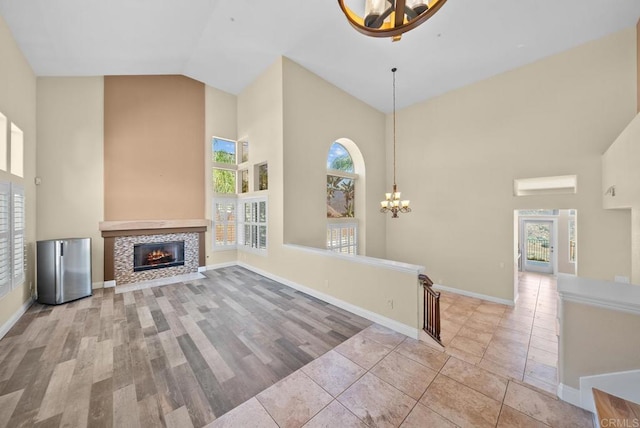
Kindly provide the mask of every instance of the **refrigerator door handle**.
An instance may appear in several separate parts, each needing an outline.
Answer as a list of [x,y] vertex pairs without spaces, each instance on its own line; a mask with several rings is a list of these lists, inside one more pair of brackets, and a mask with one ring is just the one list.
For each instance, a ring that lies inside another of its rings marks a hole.
[[60,244],[60,255],[61,257],[64,256],[64,241],[61,241]]

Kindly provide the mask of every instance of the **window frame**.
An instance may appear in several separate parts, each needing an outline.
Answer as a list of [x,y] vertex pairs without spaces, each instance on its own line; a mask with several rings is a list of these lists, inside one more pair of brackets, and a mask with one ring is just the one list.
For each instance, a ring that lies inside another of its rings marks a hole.
[[[238,208],[237,199],[234,197],[214,197],[212,200],[212,247],[214,251],[224,251],[236,249],[237,245],[238,227],[237,228]],[[233,206],[234,219],[231,223],[228,218],[224,220],[217,220],[217,212],[218,214],[217,205],[222,205],[226,206],[231,205]],[[223,225],[224,244],[219,244],[217,240],[217,226],[221,224]],[[228,236],[230,223],[233,225],[235,238],[233,243],[229,244]]]
[[[3,200],[6,205],[0,207],[0,224],[5,226],[7,230],[0,230],[0,239],[6,239],[5,253],[2,259],[6,264],[0,267],[5,271],[5,276],[0,279],[0,298],[24,283],[26,279],[26,246],[25,242],[26,218],[26,214],[24,186],[10,181],[2,180],[0,183],[0,200]],[[16,198],[20,198],[21,202],[16,204]]]
[[[359,237],[358,235],[359,231],[358,222],[353,220],[355,218],[348,218],[348,221],[341,221],[329,222],[327,225],[327,237],[326,241],[327,249],[340,254],[353,255],[358,255],[358,241]],[[345,229],[353,229],[353,239],[349,240],[345,245],[342,235],[342,231]],[[341,234],[337,241],[333,239],[333,233],[336,229]],[[349,249],[353,247],[353,251],[341,251],[345,248]],[[338,243],[334,245],[335,241]]]
[[[268,232],[269,228],[268,213],[269,215],[268,200],[267,196],[251,197],[244,197],[240,196],[238,199],[238,213],[242,213],[236,216],[237,222],[237,249],[241,251],[250,252],[263,255],[267,254],[269,246]],[[261,235],[261,230],[264,230],[264,246],[262,246],[260,241]],[[250,218],[248,222],[246,218],[247,206],[250,206]],[[261,218],[261,212],[260,205],[264,203],[264,216]],[[248,241],[246,236],[247,226],[249,229],[249,236]]]

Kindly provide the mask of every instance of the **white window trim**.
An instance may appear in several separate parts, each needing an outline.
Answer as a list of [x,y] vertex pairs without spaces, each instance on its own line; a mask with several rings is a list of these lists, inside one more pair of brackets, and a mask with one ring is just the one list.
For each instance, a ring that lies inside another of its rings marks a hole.
[[346,178],[350,178],[356,180],[359,178],[359,175],[355,173],[352,173],[340,170],[332,169],[327,169],[327,175],[337,176],[339,177]]

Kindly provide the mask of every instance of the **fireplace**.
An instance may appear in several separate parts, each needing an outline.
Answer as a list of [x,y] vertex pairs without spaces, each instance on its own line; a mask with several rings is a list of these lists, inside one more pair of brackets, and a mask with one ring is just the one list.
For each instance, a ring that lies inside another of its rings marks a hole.
[[[207,228],[208,220],[170,220],[116,221],[101,222],[100,227],[104,239],[105,273],[105,284],[112,286],[130,284],[166,278],[198,272],[200,266],[205,266],[205,241],[204,236]],[[179,243],[181,248],[170,248]]]
[[185,263],[184,256],[185,241],[173,241],[170,242],[139,243],[134,245],[133,258],[133,268],[134,272],[156,269],[166,268],[176,266],[184,266]]

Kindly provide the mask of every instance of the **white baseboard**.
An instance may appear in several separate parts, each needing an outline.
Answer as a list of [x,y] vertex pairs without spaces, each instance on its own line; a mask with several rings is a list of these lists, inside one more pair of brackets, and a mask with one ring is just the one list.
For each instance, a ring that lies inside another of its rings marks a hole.
[[206,266],[199,266],[197,272],[199,272],[200,273],[205,271],[208,270]]
[[577,389],[564,384],[560,383],[557,389],[557,395],[560,399],[581,408],[580,401],[580,390]]
[[103,287],[106,288],[111,288],[116,287],[116,281],[114,280],[109,280],[111,281],[106,281],[103,283]]
[[472,292],[460,289],[437,284],[433,284],[433,289],[436,290],[443,291],[475,298],[488,301],[495,303],[511,306],[515,306],[515,302],[510,300],[504,299],[482,294]]
[[[227,267],[237,266],[239,263],[235,261],[230,261],[232,262],[227,262],[210,265],[205,266],[202,271],[210,270],[214,270]],[[201,272],[200,269],[199,267],[199,272]]]
[[32,297],[24,303],[21,308],[12,315],[0,328],[0,340],[4,337],[15,324],[19,319],[29,308],[35,301],[35,297]]
[[294,282],[242,262],[238,262],[237,265],[273,280],[305,293],[333,305],[341,308],[355,314],[400,333],[412,338],[418,339],[419,330],[389,318],[339,299],[332,296]]

